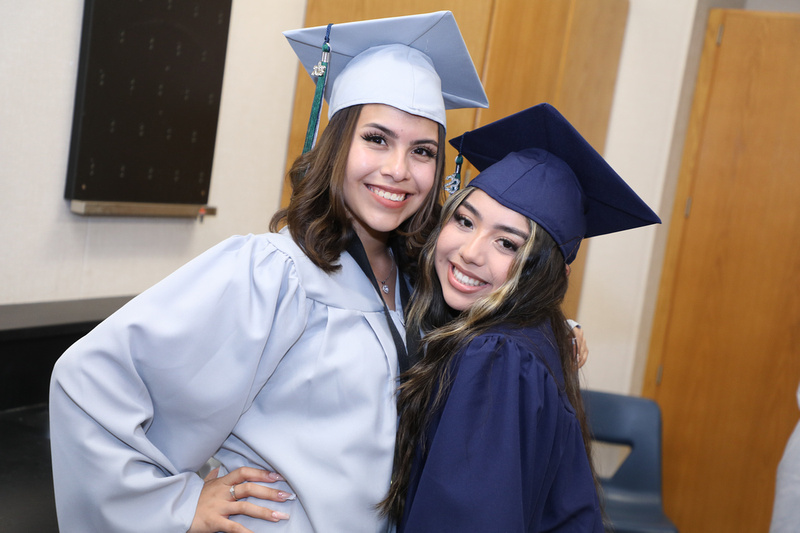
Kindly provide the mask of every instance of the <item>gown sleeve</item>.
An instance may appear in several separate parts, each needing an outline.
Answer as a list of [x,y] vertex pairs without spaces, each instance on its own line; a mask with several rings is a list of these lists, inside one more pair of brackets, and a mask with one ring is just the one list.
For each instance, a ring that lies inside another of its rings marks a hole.
[[54,367],[50,395],[51,444],[55,493],[61,533],[80,531],[128,532],[185,532],[191,524],[203,482],[195,472],[218,449],[282,357],[303,331],[307,306],[291,259],[263,236],[234,237],[214,247],[134,299],[67,350]]
[[[560,399],[558,387],[546,366],[525,346],[498,335],[477,337],[455,360],[452,389],[441,412],[433,420],[426,458],[418,457],[418,466],[413,473],[402,530],[408,532],[457,532],[596,531],[594,486],[577,424]],[[577,483],[590,503],[584,510],[580,501],[564,503],[562,490],[574,491]],[[587,526],[560,529],[560,524],[587,512]],[[554,351],[544,336],[533,340],[538,349]],[[577,470],[570,462],[577,456]]]

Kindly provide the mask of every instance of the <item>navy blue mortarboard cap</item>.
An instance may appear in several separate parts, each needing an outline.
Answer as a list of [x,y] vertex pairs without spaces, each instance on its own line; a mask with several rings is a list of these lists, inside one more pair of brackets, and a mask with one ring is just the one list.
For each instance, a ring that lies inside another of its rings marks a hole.
[[544,228],[555,240],[568,264],[574,260],[582,239],[658,223],[660,219],[565,118],[550,104],[540,104],[471,131],[450,141],[481,173],[468,184],[482,190],[501,204],[531,219]]

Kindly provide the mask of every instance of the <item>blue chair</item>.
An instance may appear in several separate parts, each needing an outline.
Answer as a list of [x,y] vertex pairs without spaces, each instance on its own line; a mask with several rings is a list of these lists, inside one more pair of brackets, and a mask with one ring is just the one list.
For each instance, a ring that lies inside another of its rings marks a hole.
[[615,533],[678,533],[678,529],[664,513],[662,501],[661,452],[661,413],[658,404],[648,399],[583,389],[582,393],[588,424],[594,441],[631,447],[630,453],[610,478],[600,478],[606,514]]

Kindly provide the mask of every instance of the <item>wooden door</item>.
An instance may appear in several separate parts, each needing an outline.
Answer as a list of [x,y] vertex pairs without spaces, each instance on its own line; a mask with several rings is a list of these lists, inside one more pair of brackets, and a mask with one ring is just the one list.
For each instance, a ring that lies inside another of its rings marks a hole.
[[671,227],[644,391],[661,405],[663,413],[663,482],[666,513],[677,523],[681,533],[729,531],[767,532],[771,514],[776,468],[786,442],[798,418],[795,392],[800,378],[800,15],[720,10],[710,16]]

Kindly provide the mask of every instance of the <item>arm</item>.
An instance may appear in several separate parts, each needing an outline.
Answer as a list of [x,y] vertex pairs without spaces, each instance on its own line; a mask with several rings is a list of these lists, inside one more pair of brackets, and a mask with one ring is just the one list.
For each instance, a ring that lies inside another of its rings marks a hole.
[[[271,330],[278,327],[287,347],[303,330],[303,297],[291,269],[291,263],[262,247],[256,237],[230,239],[205,253],[129,303],[69,349],[55,365],[51,383],[50,407],[53,471],[58,515],[61,531],[186,531],[191,525],[204,483],[194,472],[220,447],[244,410],[277,364],[282,346],[271,339],[273,357],[261,357]],[[268,275],[250,275],[257,269],[269,269]],[[281,316],[293,318],[277,326],[274,322]]]

